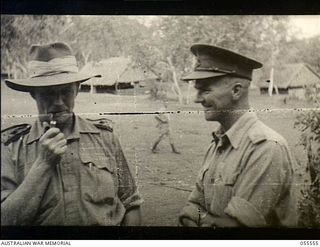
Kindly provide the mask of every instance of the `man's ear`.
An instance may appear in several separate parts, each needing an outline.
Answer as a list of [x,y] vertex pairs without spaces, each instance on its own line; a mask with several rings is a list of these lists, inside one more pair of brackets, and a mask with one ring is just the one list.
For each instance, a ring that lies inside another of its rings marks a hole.
[[243,93],[243,86],[240,82],[236,82],[232,87],[232,100],[236,100],[235,101],[239,100]]

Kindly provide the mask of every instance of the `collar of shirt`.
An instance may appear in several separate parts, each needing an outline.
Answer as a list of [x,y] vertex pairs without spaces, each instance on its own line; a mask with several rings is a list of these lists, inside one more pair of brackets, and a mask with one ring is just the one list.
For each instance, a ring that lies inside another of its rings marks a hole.
[[220,124],[220,126],[215,128],[212,133],[213,138],[212,142],[215,142],[217,144],[224,134],[224,132],[222,127]]
[[[74,139],[79,139],[80,137],[80,133],[88,133],[99,134],[101,133],[99,129],[98,129],[92,124],[78,116],[75,115],[75,118],[74,127],[72,131],[68,137],[65,139],[69,140]],[[26,143],[29,144],[35,141],[40,139],[41,136],[44,132],[44,130],[39,119],[38,118],[32,126],[28,136],[26,138]]]
[[239,145],[244,134],[247,133],[248,129],[258,120],[257,115],[253,112],[247,112],[241,116],[232,126],[229,130],[224,133],[221,127],[216,131],[212,132],[213,138],[213,139],[217,144],[220,139],[222,143],[221,147],[222,146],[224,146],[227,140],[230,142],[233,147],[233,148],[237,149]]

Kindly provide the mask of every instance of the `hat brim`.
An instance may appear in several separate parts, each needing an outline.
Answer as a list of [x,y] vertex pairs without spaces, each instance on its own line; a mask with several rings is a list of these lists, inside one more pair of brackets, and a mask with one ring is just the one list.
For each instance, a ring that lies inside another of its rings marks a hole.
[[59,73],[61,74],[57,74],[49,76],[42,76],[24,79],[6,79],[5,82],[7,86],[14,90],[25,92],[29,92],[35,88],[40,87],[45,87],[62,85],[71,83],[76,82],[83,82],[94,77],[100,77],[102,76],[97,74],[95,75],[80,73]]
[[181,80],[186,81],[192,80],[203,79],[214,77],[226,75],[227,73],[216,72],[206,71],[194,71],[189,74],[181,78]]

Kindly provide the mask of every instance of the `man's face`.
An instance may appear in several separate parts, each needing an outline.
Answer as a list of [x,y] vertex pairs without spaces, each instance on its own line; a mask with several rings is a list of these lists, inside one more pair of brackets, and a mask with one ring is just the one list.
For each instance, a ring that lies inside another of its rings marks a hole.
[[[57,122],[57,126],[64,126],[67,122],[72,121],[72,118],[75,98],[78,92],[78,83],[71,83],[69,84],[56,86],[44,87],[40,87],[35,89],[31,94],[36,101],[41,121],[47,121],[54,120]],[[50,120],[50,114],[53,117]]]
[[195,101],[197,103],[201,103],[204,108],[205,117],[207,121],[218,121],[222,119],[226,115],[227,111],[231,110],[233,105],[232,100],[232,88],[231,83],[227,83],[230,78],[226,77],[214,77],[211,78],[196,80],[195,85],[197,92],[197,97]]

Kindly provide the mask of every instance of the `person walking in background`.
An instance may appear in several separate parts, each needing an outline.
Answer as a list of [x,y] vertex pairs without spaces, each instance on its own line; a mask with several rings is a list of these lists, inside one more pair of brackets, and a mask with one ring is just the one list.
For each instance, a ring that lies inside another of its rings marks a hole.
[[77,62],[70,47],[61,41],[49,44],[32,46],[29,53],[30,61],[28,65],[30,77],[26,79],[7,79],[6,84],[12,89],[29,93],[36,102],[39,114],[38,119],[31,125],[26,124],[11,127],[2,131],[1,166],[1,225],[71,225],[75,226],[86,225],[139,225],[141,221],[140,208],[142,201],[120,144],[108,119],[88,120],[74,114],[73,110],[76,96],[78,95],[80,84],[94,76],[78,72]]
[[250,109],[248,92],[253,70],[262,67],[261,63],[242,55],[216,46],[203,44],[196,44],[191,47],[191,51],[196,57],[198,62],[192,73],[183,78],[183,80],[195,80],[195,88],[198,92],[195,102],[203,105],[206,121],[218,121],[222,127],[217,131],[212,133],[213,139],[205,156],[203,164],[196,181],[196,185],[180,215],[179,223],[183,226],[218,227],[293,227],[297,226],[297,194],[294,182],[294,172],[295,162],[290,151],[286,140],[279,134],[261,122],[255,113]]
[[152,147],[152,151],[153,153],[157,153],[157,147],[160,142],[165,138],[168,138],[173,153],[180,154],[180,153],[176,148],[174,144],[174,142],[171,131],[170,118],[170,114],[166,113],[167,109],[167,103],[166,101],[162,101],[163,106],[159,109],[159,111],[155,116],[155,120],[157,121],[157,125],[156,126],[159,131],[159,135]]

